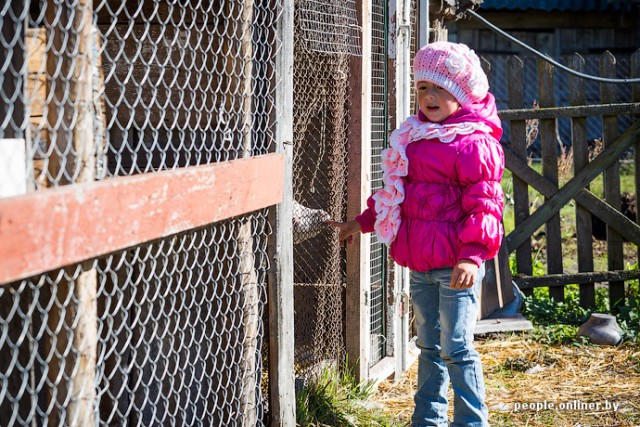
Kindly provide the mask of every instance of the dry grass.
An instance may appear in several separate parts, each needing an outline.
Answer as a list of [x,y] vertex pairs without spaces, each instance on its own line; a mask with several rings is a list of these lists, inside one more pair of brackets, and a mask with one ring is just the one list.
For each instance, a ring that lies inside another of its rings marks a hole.
[[[484,366],[491,426],[640,426],[640,346],[623,344],[619,347],[577,346],[552,346],[542,345],[532,340],[525,334],[507,336],[498,336],[476,341]],[[399,382],[384,382],[380,384],[376,400],[403,425],[408,425],[413,408],[413,396],[417,372],[417,363]],[[546,401],[547,409],[522,409],[524,403],[544,405]],[[607,403],[619,405],[616,410],[603,408]]]

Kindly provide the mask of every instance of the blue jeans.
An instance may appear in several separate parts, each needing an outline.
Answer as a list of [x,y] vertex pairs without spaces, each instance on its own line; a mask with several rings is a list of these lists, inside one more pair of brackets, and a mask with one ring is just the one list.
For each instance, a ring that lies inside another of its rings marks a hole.
[[417,333],[417,345],[420,350],[418,370],[418,386],[415,398],[415,409],[412,419],[412,426],[447,426],[447,391],[451,381],[454,394],[454,413],[452,427],[488,427],[488,410],[485,404],[485,388],[480,358],[473,345],[473,334],[479,308],[478,297],[482,280],[485,274],[484,263],[478,271],[478,276],[473,287],[466,289],[452,289],[449,285],[452,272],[452,268],[438,269],[426,272],[411,272],[410,282]]

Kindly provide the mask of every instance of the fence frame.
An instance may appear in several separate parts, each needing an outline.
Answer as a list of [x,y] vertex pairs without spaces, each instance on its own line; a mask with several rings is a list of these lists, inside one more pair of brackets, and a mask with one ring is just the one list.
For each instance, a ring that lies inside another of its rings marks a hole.
[[275,151],[284,155],[283,174],[283,199],[270,213],[270,221],[274,228],[269,241],[269,255],[271,266],[268,279],[269,323],[269,363],[271,419],[271,426],[296,427],[294,376],[294,298],[292,213],[293,207],[293,96],[294,0],[282,0],[282,11],[278,21],[277,35],[282,44],[276,58],[276,75],[281,77],[276,90],[276,113],[279,118],[276,122]]
[[[295,426],[295,403],[293,373],[293,299],[291,213],[293,18],[293,0],[282,0],[283,10],[277,24],[278,39],[283,42],[276,56],[276,75],[280,76],[276,92],[276,141],[273,153],[214,163],[97,181],[91,175],[78,181],[84,182],[28,193],[20,189],[0,197],[0,260],[0,286],[52,270],[74,264],[275,205],[271,212],[276,229],[269,246],[272,262],[269,284],[270,364],[271,426]],[[97,337],[96,289],[95,272],[89,271],[77,280],[83,282],[80,298],[82,316],[76,334]],[[82,365],[73,383],[81,381],[90,385],[78,389],[93,392],[93,373],[96,369],[95,349],[86,348],[96,343],[90,338],[78,351]],[[77,5],[85,12],[76,14],[84,23],[76,37],[83,37],[81,56],[87,56],[92,42],[91,30],[92,2],[88,0]],[[79,396],[76,425],[92,425],[96,423],[93,395]],[[14,123],[24,123],[24,105],[17,101],[13,108],[0,104],[0,117],[4,118],[11,110]],[[16,70],[22,70],[26,52],[23,43],[15,43],[12,63]],[[94,139],[84,131],[93,127],[78,125],[74,138],[80,144]],[[15,29],[8,13],[3,20],[3,36],[10,41]],[[77,84],[77,96],[91,96],[91,82],[82,80]],[[252,20],[252,0],[248,0],[243,17],[245,35]],[[3,80],[4,93],[13,93],[18,90],[15,79]],[[24,137],[16,139],[10,126],[0,143],[12,141],[25,144]],[[23,2],[12,2],[13,16],[22,16]],[[84,76],[92,76],[87,70],[77,70]],[[93,325],[93,331],[81,329],[88,325]],[[246,81],[245,92],[252,89]],[[11,175],[11,179],[28,177]]]

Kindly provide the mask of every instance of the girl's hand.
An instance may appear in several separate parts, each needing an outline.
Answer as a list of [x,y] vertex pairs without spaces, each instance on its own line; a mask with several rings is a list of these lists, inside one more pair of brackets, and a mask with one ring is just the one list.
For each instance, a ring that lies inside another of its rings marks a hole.
[[353,236],[361,232],[361,227],[359,222],[354,219],[350,221],[346,222],[338,222],[330,220],[328,224],[339,229],[339,241],[341,242],[345,240],[349,243],[353,243]]
[[456,289],[464,289],[472,287],[475,282],[477,277],[478,267],[472,260],[462,259],[456,265],[453,270],[451,278],[450,287]]

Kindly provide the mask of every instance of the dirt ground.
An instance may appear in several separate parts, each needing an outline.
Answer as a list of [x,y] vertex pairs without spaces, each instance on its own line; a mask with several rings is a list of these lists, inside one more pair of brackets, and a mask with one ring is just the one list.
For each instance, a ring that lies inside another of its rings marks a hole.
[[[640,426],[640,345],[623,344],[618,347],[580,345],[554,346],[542,345],[532,340],[529,335],[523,333],[478,339],[475,344],[483,360],[488,402],[491,426]],[[376,401],[402,425],[408,425],[413,408],[413,394],[415,389],[417,370],[417,361],[399,382],[387,381],[380,384]]]

